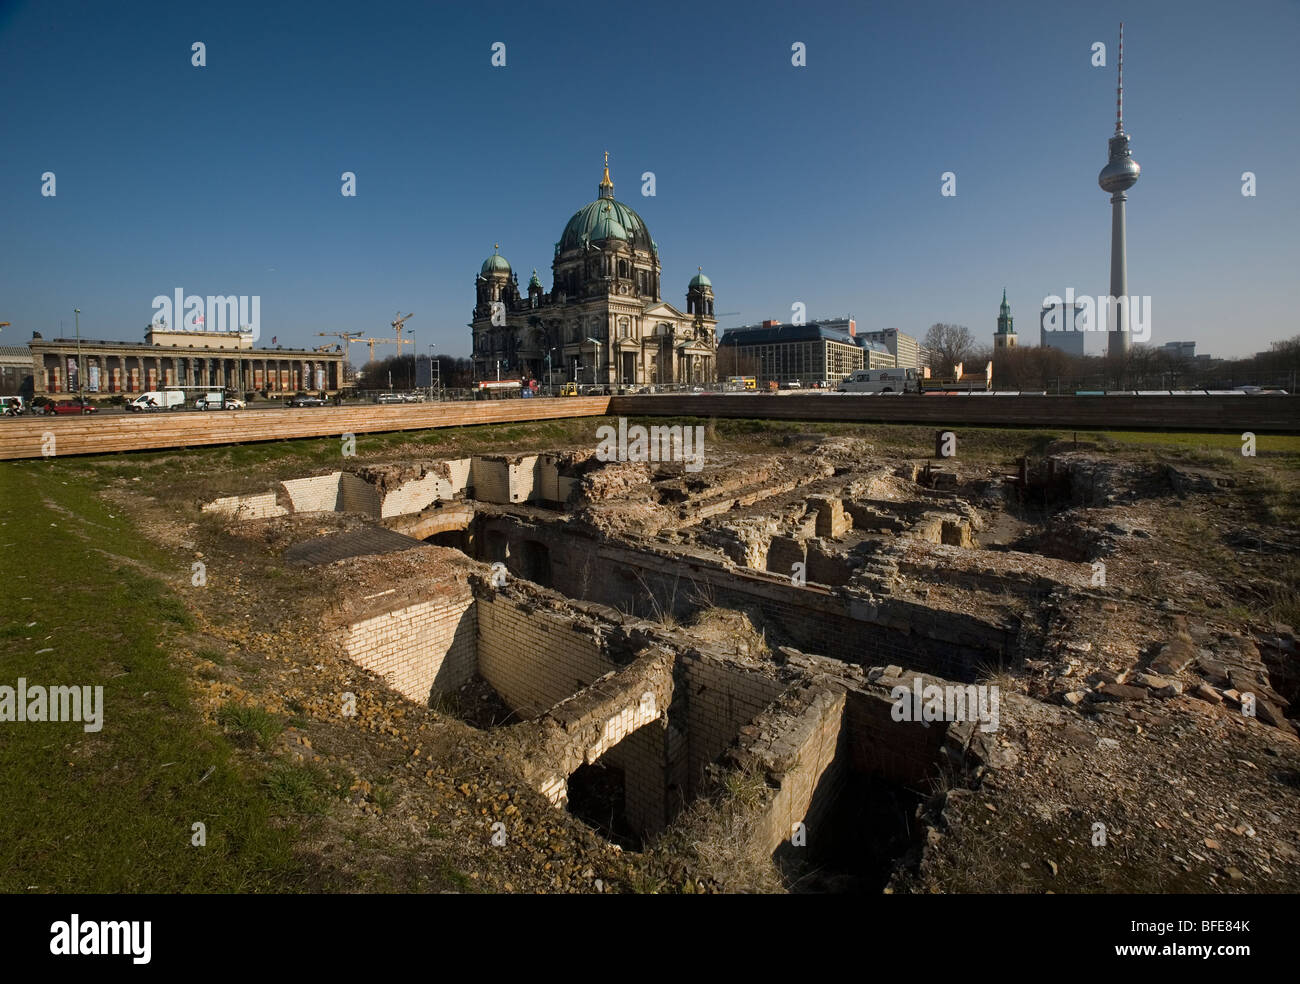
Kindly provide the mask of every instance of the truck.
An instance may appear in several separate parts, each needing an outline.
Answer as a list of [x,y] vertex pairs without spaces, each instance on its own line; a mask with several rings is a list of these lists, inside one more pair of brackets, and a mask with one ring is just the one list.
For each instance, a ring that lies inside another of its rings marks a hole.
[[510,378],[497,380],[482,380],[477,382],[475,398],[481,399],[519,398],[521,394],[521,388],[526,384],[522,378]]
[[837,386],[837,391],[844,393],[920,393],[920,371],[913,368],[884,368],[882,369],[863,369],[854,371]]
[[146,412],[183,409],[185,402],[185,396],[182,390],[164,390],[162,391],[149,391],[130,401],[125,404],[125,409],[131,412]]
[[992,364],[990,360],[982,374],[964,374],[962,364],[958,363],[951,378],[932,377],[929,368],[885,368],[856,370],[835,388],[842,393],[932,393],[985,391],[991,388]]

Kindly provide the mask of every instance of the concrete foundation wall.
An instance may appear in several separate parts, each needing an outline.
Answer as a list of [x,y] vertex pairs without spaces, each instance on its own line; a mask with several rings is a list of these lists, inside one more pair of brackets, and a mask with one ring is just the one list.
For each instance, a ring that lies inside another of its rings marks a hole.
[[346,654],[357,664],[381,676],[396,690],[411,700],[427,705],[432,691],[451,691],[470,680],[476,670],[476,633],[475,602],[467,588],[448,592],[437,598],[385,613],[350,625],[345,640]]

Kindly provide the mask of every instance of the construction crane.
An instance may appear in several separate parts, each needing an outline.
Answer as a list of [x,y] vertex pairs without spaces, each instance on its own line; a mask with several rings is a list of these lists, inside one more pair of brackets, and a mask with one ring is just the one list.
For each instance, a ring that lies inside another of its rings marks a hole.
[[[364,331],[356,331],[354,332],[319,332],[317,337],[333,337],[339,339],[343,347],[345,354],[346,360],[350,362],[351,343],[364,341],[363,337]],[[317,351],[323,351],[323,349],[317,349]]]
[[414,316],[412,312],[404,316],[400,316],[400,308],[395,319],[390,325],[395,331],[398,357],[402,351],[402,345],[405,343],[414,345],[414,339],[403,340],[401,336],[405,326],[405,321]]

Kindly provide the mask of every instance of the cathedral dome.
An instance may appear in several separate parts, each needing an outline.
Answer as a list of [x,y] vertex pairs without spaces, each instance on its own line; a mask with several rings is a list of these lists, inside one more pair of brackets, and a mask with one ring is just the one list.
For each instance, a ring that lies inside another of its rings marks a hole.
[[711,280],[701,272],[694,276],[689,283],[688,287],[692,288],[699,287],[712,287]]
[[509,275],[511,271],[510,265],[506,259],[498,253],[494,252],[494,254],[488,257],[483,263],[480,271],[481,275],[487,276],[492,273],[503,273]]
[[566,225],[559,244],[560,253],[581,248],[585,241],[594,243],[611,238],[626,241],[635,249],[653,253],[653,244],[644,222],[636,212],[622,203],[610,198],[591,202],[575,213]]
[[634,249],[655,253],[654,244],[643,220],[632,208],[614,199],[612,182],[606,161],[605,172],[598,189],[599,197],[576,212],[568,222],[557,246],[557,251],[561,253],[581,248],[586,244],[613,239],[628,242]]

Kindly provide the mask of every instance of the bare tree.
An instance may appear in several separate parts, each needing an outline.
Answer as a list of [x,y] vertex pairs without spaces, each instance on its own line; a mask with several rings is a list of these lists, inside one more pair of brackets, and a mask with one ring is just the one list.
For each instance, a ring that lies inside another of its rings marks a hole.
[[931,354],[931,368],[941,376],[950,376],[956,364],[966,362],[974,352],[976,347],[974,338],[967,326],[942,323],[936,323],[928,330],[924,344]]

